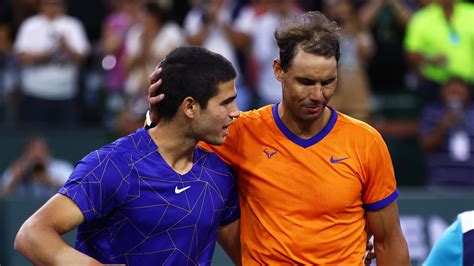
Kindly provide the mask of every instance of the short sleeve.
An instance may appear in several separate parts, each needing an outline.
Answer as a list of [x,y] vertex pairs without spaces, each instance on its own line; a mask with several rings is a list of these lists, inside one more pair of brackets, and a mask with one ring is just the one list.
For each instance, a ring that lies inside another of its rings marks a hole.
[[240,215],[239,200],[236,183],[234,181],[234,185],[231,188],[229,192],[229,197],[226,203],[225,210],[221,220],[221,226],[229,224],[239,219]]
[[78,162],[74,170],[66,183],[59,191],[59,193],[71,198],[81,210],[86,220],[90,222],[108,215],[114,208],[124,202],[127,196],[129,187],[127,181],[129,173],[128,164],[111,149],[102,148],[102,149],[91,153]]
[[31,37],[29,37],[33,34],[32,29],[33,31],[32,27],[31,18],[26,20],[20,25],[14,45],[14,49],[16,53],[20,53],[25,52],[30,50],[33,42],[31,42]]
[[69,27],[67,30],[67,32],[63,32],[63,33],[67,40],[69,46],[76,52],[82,55],[84,55],[88,53],[90,49],[90,45],[84,28],[82,24],[79,20],[71,18],[69,22]]
[[404,43],[404,49],[410,52],[415,52],[422,51],[424,50],[423,43],[423,33],[425,30],[421,22],[420,17],[415,14],[407,26],[407,29],[405,34]]
[[140,25],[133,25],[126,35],[125,44],[125,53],[130,56],[135,56],[139,54],[140,52],[140,42],[141,38],[140,36],[142,31]]
[[378,132],[372,136],[374,136],[374,140],[367,152],[368,153],[366,163],[366,177],[364,178],[363,189],[363,199],[364,209],[371,211],[376,211],[385,207],[398,198],[398,192],[396,188],[396,182],[391,158],[387,147],[380,134]]
[[463,264],[462,258],[463,258],[462,252],[463,248],[463,244],[461,224],[459,218],[455,222],[448,227],[437,241],[436,241],[423,265],[424,266],[432,266],[457,265],[462,266]]

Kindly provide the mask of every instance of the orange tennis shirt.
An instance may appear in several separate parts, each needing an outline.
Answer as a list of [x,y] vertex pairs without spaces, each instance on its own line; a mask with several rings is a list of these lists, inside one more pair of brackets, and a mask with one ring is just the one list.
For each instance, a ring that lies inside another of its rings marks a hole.
[[369,125],[332,110],[331,119],[320,133],[309,139],[301,139],[288,130],[278,116],[277,105],[263,107],[258,110],[243,112],[231,127],[224,146],[211,146],[201,143],[199,144],[215,152],[234,169],[237,177],[240,195],[242,259],[244,265],[309,264],[362,265],[367,239],[365,210],[375,211],[383,208],[395,200],[398,196],[392,163],[388,150],[380,134]]

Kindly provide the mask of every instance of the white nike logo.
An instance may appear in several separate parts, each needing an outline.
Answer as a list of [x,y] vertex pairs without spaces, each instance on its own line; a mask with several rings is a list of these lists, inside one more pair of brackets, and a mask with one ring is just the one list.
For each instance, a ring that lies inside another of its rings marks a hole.
[[178,189],[177,185],[175,188],[175,193],[178,194],[179,194],[190,188],[192,186],[188,186],[181,189]]

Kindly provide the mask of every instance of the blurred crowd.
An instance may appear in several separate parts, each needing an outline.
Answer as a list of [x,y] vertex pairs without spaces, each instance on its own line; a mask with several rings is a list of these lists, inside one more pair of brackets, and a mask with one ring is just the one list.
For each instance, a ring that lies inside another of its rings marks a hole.
[[274,77],[272,63],[279,53],[274,38],[274,30],[281,21],[296,14],[310,10],[320,10],[338,23],[341,28],[341,58],[339,64],[338,89],[331,103],[337,110],[370,123],[375,112],[374,93],[408,89],[416,92],[422,105],[419,117],[419,138],[426,155],[428,177],[432,185],[474,185],[474,107],[473,103],[474,55],[474,1],[438,0],[190,0],[186,1],[158,0],[0,0],[0,122],[3,128],[49,128],[106,127],[122,135],[133,132],[142,125],[147,107],[148,76],[168,52],[181,45],[198,45],[219,53],[231,61],[238,70],[238,104],[242,111],[278,102],[281,96],[280,86]]

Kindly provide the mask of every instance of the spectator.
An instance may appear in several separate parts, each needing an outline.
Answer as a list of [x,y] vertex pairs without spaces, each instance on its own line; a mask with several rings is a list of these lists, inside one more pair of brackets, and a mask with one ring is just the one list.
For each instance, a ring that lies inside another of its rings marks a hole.
[[472,22],[474,15],[474,5],[470,3],[453,0],[438,0],[416,12],[409,22],[404,42],[405,49],[409,60],[417,72],[419,77],[419,89],[423,100],[428,101],[436,100],[440,86],[452,77],[460,77],[468,82],[474,81],[474,35],[474,29]]
[[[238,61],[237,52],[240,49],[246,49],[249,44],[249,37],[247,33],[248,28],[246,22],[251,21],[252,14],[247,12],[242,15],[242,9],[239,8],[238,1],[232,0],[208,0],[210,1],[196,0],[192,8],[185,17],[184,26],[187,42],[192,45],[202,46],[227,58],[237,68],[239,78],[242,66]],[[240,108],[247,108],[249,104],[249,92],[243,79],[237,78],[236,83],[239,94],[237,101]],[[236,21],[233,20],[237,17]]]
[[452,78],[442,87],[441,94],[442,101],[437,103],[433,103],[425,107],[422,113],[420,125],[421,143],[426,153],[426,163],[428,174],[429,185],[444,187],[448,186],[452,187],[454,186],[474,189],[474,122],[474,104],[470,98],[470,90],[464,81],[459,78]]
[[376,49],[368,67],[368,72],[370,79],[372,88],[382,90],[398,90],[405,87],[408,72],[408,64],[403,56],[403,40],[405,33],[405,29],[412,15],[413,11],[417,6],[414,0],[370,0],[361,7],[359,16],[361,21],[362,26],[370,30],[373,36]]
[[23,153],[19,158],[4,171],[1,182],[1,196],[15,195],[22,196],[53,196],[68,178],[73,169],[73,165],[66,161],[52,157],[45,141],[42,137],[32,137],[27,143],[24,148]]
[[369,82],[366,70],[366,66],[374,50],[374,44],[371,34],[365,30],[358,16],[358,10],[353,1],[347,0],[337,0],[332,2],[326,2],[335,5],[331,7],[334,18],[341,27],[341,58],[339,64],[339,70],[337,90],[332,99],[332,105],[336,110],[340,111],[360,120],[368,121],[371,111],[371,95]]
[[282,96],[279,82],[275,79],[273,65],[273,60],[279,56],[279,50],[277,44],[274,38],[275,31],[281,22],[302,12],[296,4],[294,0],[284,0],[280,1],[266,0],[261,2],[266,6],[266,12],[258,16],[255,21],[252,31],[252,56],[255,61],[256,67],[256,91],[260,98],[260,102],[259,106],[275,103],[281,101]]
[[46,123],[50,126],[58,125],[65,126],[72,126],[76,119],[75,99],[78,92],[78,75],[79,65],[89,51],[89,44],[80,21],[64,14],[64,4],[62,0],[40,0],[40,14],[28,18],[21,26],[14,45],[14,50],[18,55],[23,69],[21,78],[24,97],[20,111],[20,118],[30,123]]
[[103,26],[102,46],[105,56],[102,61],[102,65],[105,70],[105,87],[107,95],[106,99],[107,110],[109,114],[107,119],[114,123],[115,117],[122,107],[125,101],[124,89],[124,85],[126,77],[125,60],[125,46],[127,33],[131,27],[138,23],[143,0],[121,0],[116,2],[116,11],[107,17]]
[[166,55],[175,48],[184,44],[184,35],[180,27],[175,23],[171,21],[167,21],[165,12],[160,7],[157,3],[149,2],[143,6],[140,16],[140,23],[132,27],[126,36],[125,65],[128,72],[125,84],[125,91],[127,98],[127,102],[125,107],[122,111],[118,120],[118,127],[120,132],[124,134],[131,133],[143,125],[143,117],[148,109],[147,95],[148,79],[149,73],[153,70],[157,63],[164,59]]
[[19,79],[19,66],[17,61],[12,52],[13,47],[13,42],[17,33],[20,24],[27,18],[37,13],[38,9],[37,0],[19,0],[15,1],[6,0],[4,1],[0,1],[0,120],[5,126],[12,127],[16,124],[17,118],[18,93]]

